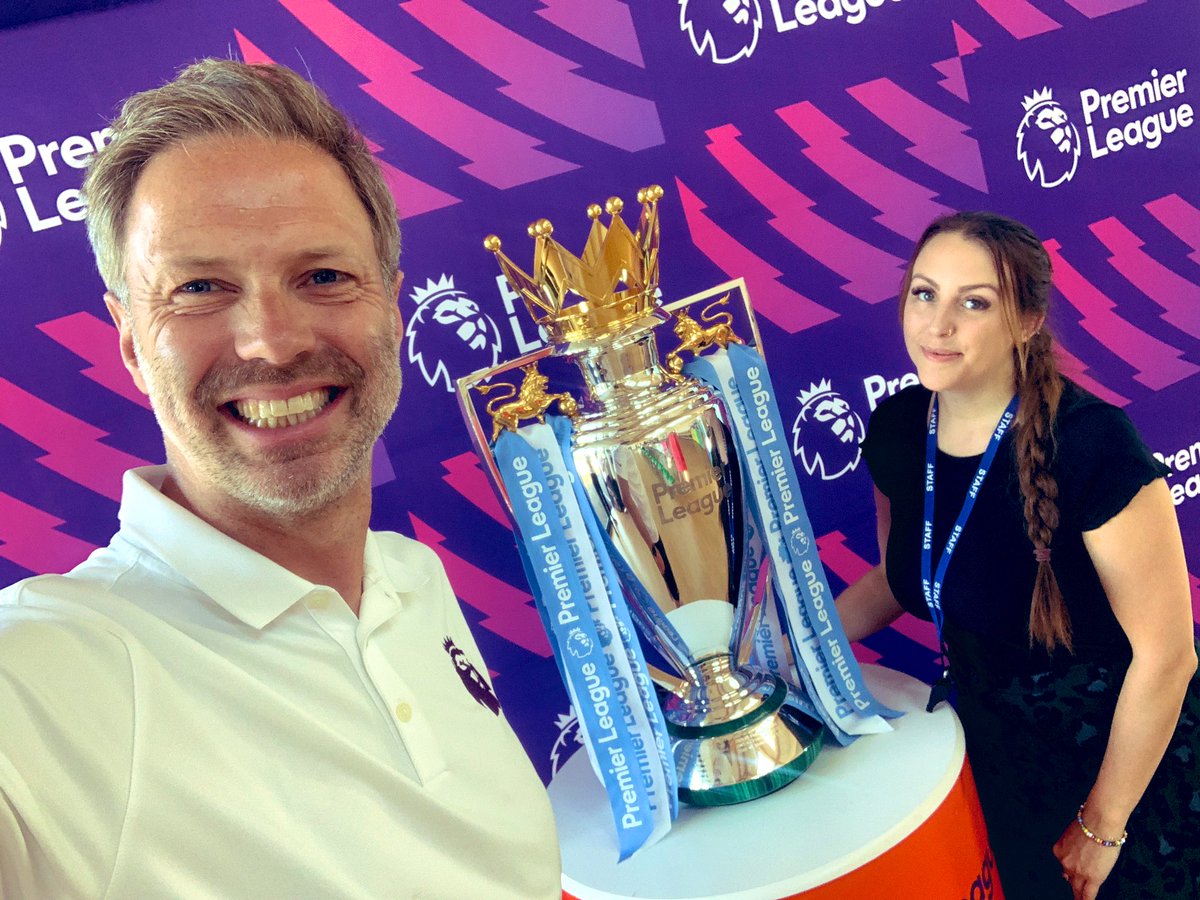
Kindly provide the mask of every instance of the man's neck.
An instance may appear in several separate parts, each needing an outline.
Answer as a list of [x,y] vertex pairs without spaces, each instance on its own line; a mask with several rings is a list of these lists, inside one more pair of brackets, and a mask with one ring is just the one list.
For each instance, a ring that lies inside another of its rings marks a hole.
[[371,494],[369,480],[356,485],[342,497],[319,510],[305,515],[275,515],[248,507],[227,497],[214,501],[190,496],[169,468],[162,489],[162,493],[228,536],[304,579],[335,589],[354,613],[358,616],[362,591],[365,545],[371,509]]

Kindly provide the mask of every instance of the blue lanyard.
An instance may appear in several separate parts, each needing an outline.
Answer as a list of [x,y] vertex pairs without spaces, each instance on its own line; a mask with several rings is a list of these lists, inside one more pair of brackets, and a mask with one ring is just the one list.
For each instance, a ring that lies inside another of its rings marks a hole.
[[951,556],[955,548],[1004,435],[1015,416],[1019,398],[1014,395],[996,426],[939,560],[935,574],[931,578],[933,533],[935,464],[937,445],[938,399],[936,392],[933,396],[927,432],[921,568],[922,586],[924,597],[936,627],[944,662],[945,649],[942,637],[943,615],[940,599],[941,589]]

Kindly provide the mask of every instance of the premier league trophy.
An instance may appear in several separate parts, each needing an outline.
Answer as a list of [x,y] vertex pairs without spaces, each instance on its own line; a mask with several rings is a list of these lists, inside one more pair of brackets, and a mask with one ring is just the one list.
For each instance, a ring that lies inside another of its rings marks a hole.
[[[822,746],[824,727],[790,703],[787,686],[778,675],[738,667],[739,652],[754,607],[753,590],[744,568],[747,544],[744,482],[726,408],[709,387],[684,374],[681,353],[741,342],[726,311],[704,314],[698,321],[681,310],[672,327],[682,343],[660,362],[655,329],[671,319],[657,300],[660,186],[640,190],[641,215],[636,234],[621,220],[622,201],[608,199],[609,227],[602,225],[599,205],[588,207],[591,229],[582,257],[576,257],[552,238],[552,225],[543,219],[528,227],[536,245],[532,276],[512,263],[494,234],[484,242],[552,345],[552,355],[570,357],[582,374],[586,397],[547,391],[548,378],[527,362],[523,384],[487,406],[493,421],[492,442],[527,418],[543,419],[553,401],[573,421],[565,454],[585,510],[598,525],[598,548],[610,557],[621,591],[645,640],[681,677],[662,706],[681,800],[705,807],[757,798],[794,780],[810,765]],[[496,369],[464,378],[459,391],[469,420],[475,416],[469,390],[488,391],[497,385],[481,385]],[[569,633],[560,646],[560,663],[582,655]],[[527,572],[549,557],[527,549]],[[521,480],[506,481],[510,509]]]

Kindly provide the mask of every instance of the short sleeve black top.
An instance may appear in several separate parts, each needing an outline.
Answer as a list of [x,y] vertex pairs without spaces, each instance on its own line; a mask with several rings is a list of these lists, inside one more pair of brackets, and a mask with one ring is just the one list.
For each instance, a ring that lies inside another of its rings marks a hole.
[[[1053,566],[1070,615],[1076,656],[1128,659],[1129,644],[1113,613],[1082,539],[1082,533],[1099,527],[1124,508],[1140,488],[1168,471],[1154,459],[1124,412],[1066,380],[1056,423],[1057,449],[1051,469],[1059,484],[1060,524],[1052,540]],[[1036,564],[1026,530],[1011,430],[1006,434],[951,559],[940,596],[947,623],[1005,647],[1024,660],[1019,668],[1043,669],[1050,662],[1040,650],[1029,651],[1028,624]],[[890,501],[891,525],[886,554],[887,581],[903,609],[925,619],[931,618],[921,590],[920,558],[923,524],[925,439],[931,392],[918,384],[885,400],[873,413],[862,448],[876,486]],[[938,451],[935,466],[934,569],[982,457],[955,457]]]

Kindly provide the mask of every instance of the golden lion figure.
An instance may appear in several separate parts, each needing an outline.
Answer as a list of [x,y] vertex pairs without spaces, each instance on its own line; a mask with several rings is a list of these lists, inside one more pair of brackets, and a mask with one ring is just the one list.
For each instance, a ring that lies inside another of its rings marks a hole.
[[[491,439],[493,443],[504,428],[515,432],[523,419],[536,418],[540,423],[544,423],[547,410],[557,400],[559,411],[573,420],[579,413],[577,401],[568,393],[547,393],[548,378],[537,370],[536,362],[522,367],[525,375],[518,390],[509,382],[492,385],[477,385],[476,389],[483,395],[500,388],[508,388],[508,392],[492,399],[487,403],[486,410],[493,420],[493,431]],[[505,401],[515,396],[516,400]]]
[[731,295],[727,294],[702,309],[700,321],[707,324],[706,328],[681,309],[675,313],[676,320],[673,329],[681,344],[666,355],[666,369],[673,378],[680,378],[684,362],[679,354],[683,351],[691,351],[695,356],[715,345],[724,349],[731,343],[745,344],[732,329],[733,318],[730,312],[724,310],[713,312],[714,307],[727,304]]

